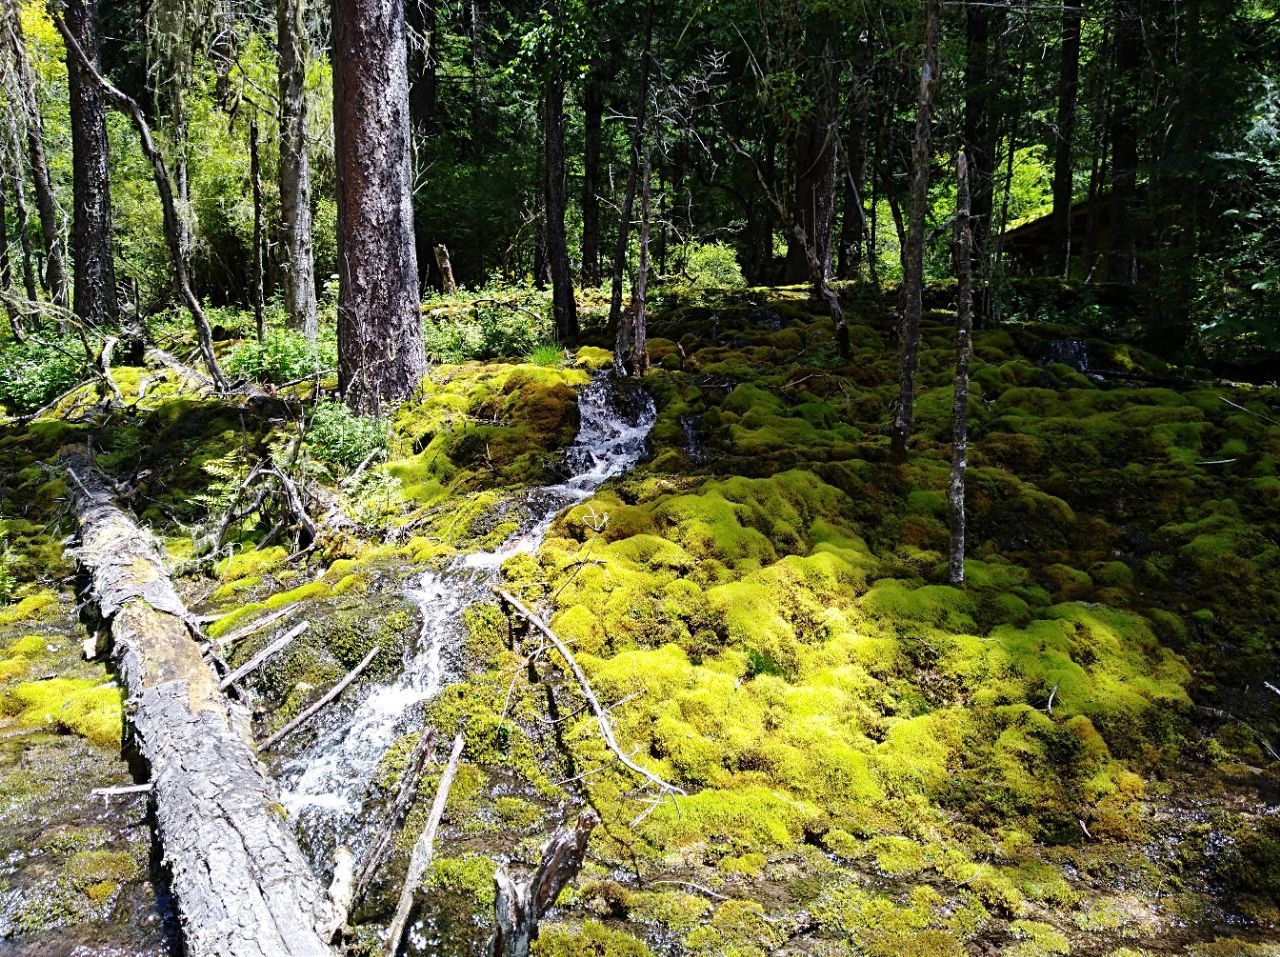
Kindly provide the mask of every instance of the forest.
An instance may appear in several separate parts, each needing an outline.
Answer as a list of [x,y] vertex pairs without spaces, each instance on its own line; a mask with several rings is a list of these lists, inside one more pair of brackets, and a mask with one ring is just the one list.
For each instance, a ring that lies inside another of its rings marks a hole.
[[1280,4],[1253,0],[0,0],[0,955],[127,957],[1280,957]]

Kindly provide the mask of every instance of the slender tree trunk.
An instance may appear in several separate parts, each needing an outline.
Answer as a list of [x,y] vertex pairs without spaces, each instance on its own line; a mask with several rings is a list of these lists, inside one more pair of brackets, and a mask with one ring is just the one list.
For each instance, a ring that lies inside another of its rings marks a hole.
[[931,125],[938,68],[941,0],[926,0],[925,32],[913,151],[913,172],[907,241],[904,258],[901,364],[898,400],[891,426],[891,450],[895,461],[904,462],[913,428],[915,382],[919,359],[918,346],[922,301],[924,236],[928,197]]
[[964,138],[969,155],[974,258],[984,276],[990,273],[988,258],[994,195],[995,167],[999,127],[999,85],[1002,79],[1004,42],[1002,38],[1007,20],[1007,11],[1002,7],[972,5],[965,7],[966,29]]
[[[114,319],[118,312],[113,254],[113,241],[105,101],[97,85],[79,66],[74,56],[67,56],[73,153],[74,214],[72,236],[72,255],[74,263],[74,307],[76,316],[87,326],[100,326]],[[67,26],[77,37],[83,51],[97,66],[100,46],[97,0],[66,0],[65,15]]]
[[407,0],[406,8],[411,127],[416,138],[427,138],[437,130],[438,65],[437,34],[438,0]]
[[263,224],[263,201],[259,149],[259,131],[256,119],[250,121],[249,129],[250,158],[253,204],[253,281],[252,298],[258,343],[263,343],[266,337],[264,289],[264,247]]
[[[999,323],[1002,317],[1005,270],[1003,255],[1004,232],[1008,227],[1018,130],[1016,124],[1010,124],[1005,155],[1005,164],[998,230],[991,255],[990,277],[988,288],[984,290],[986,297],[987,313],[995,323]],[[1026,64],[1024,60],[1019,66],[1014,96],[1015,102],[1021,102],[1026,74]]]
[[15,214],[15,231],[18,238],[21,261],[24,292],[28,300],[34,302],[37,296],[36,271],[34,267],[29,228],[29,216],[25,198],[24,185],[20,171],[10,175],[9,180],[13,185],[13,198]]
[[1141,65],[1141,39],[1138,0],[1116,0],[1115,49],[1115,64],[1116,88],[1113,95],[1111,130],[1111,212],[1110,221],[1111,243],[1108,274],[1111,281],[1132,285],[1137,282],[1136,227],[1133,220],[1136,195],[1136,179],[1138,163],[1138,141],[1134,115]]
[[412,209],[408,84],[403,0],[332,0],[336,164],[337,168],[339,295],[338,320],[339,381],[348,404],[359,413],[377,413],[387,404],[405,400],[419,387],[426,368],[422,335]]
[[863,241],[866,231],[866,214],[863,201],[866,178],[867,138],[867,97],[864,90],[856,90],[852,97],[849,130],[845,140],[845,152],[846,164],[843,193],[843,208],[837,270],[837,277],[843,279],[855,278],[861,270]]
[[4,298],[6,312],[15,341],[20,342],[25,341],[25,332],[22,326],[20,312],[12,299],[13,282],[8,230],[8,207],[4,173],[0,169],[0,295]]
[[584,158],[582,196],[582,282],[585,287],[596,287],[600,285],[600,204],[599,197],[602,144],[602,124],[604,108],[604,68],[598,59],[592,64],[585,87],[583,107],[584,123]]
[[61,233],[58,207],[45,152],[43,122],[36,95],[34,72],[30,62],[16,6],[12,6],[6,17],[6,24],[19,105],[24,115],[27,152],[39,216],[45,261],[44,285],[55,305],[65,307],[70,304],[61,248]]
[[107,100],[129,116],[138,134],[141,147],[152,168],[153,177],[161,203],[163,228],[170,255],[175,281],[196,327],[198,344],[204,361],[215,383],[222,389],[229,385],[214,353],[212,333],[201,303],[192,286],[183,253],[182,241],[183,231],[174,197],[173,186],[163,157],[153,139],[149,125],[139,104],[106,80],[88,59],[61,17],[55,17],[55,23],[67,46],[87,75],[99,86]]
[[651,171],[649,146],[645,143],[643,150],[641,193],[641,215],[639,225],[639,261],[631,311],[632,331],[630,337],[630,354],[626,362],[628,375],[641,378],[647,371],[649,366],[646,341],[647,335],[647,284],[650,254],[651,197]]
[[544,199],[548,261],[552,287],[553,312],[557,338],[562,343],[571,341],[579,334],[572,273],[569,258],[565,222],[567,201],[565,179],[564,106],[564,83],[562,67],[554,65],[554,75],[547,80],[544,91],[543,128],[544,163]]
[[300,330],[313,342],[318,336],[318,325],[312,230],[310,167],[307,139],[307,109],[305,82],[310,47],[306,22],[306,0],[277,0],[277,31],[279,82],[279,164],[278,173],[284,242],[283,293],[285,312],[291,326]]
[[948,579],[952,585],[963,584],[965,576],[964,562],[966,517],[965,510],[965,483],[967,463],[967,427],[969,372],[973,310],[972,266],[973,256],[968,161],[963,149],[958,156],[957,225],[958,241],[956,255],[958,278],[958,304],[956,328],[956,358],[953,406],[953,441],[952,464],[948,490],[951,535]]
[[1074,192],[1074,152],[1081,42],[1082,0],[1067,0],[1063,13],[1057,120],[1057,133],[1053,179],[1053,211],[1052,216],[1051,265],[1054,272],[1065,277],[1070,277],[1072,209]]
[[824,281],[831,277],[838,138],[836,94],[837,78],[830,39],[831,27],[827,16],[820,16],[807,39],[807,59],[813,66],[813,73],[809,78],[811,105],[803,120],[792,128],[787,144],[790,187],[789,216],[806,237],[803,241],[794,229],[789,241],[784,278],[786,283],[817,282],[811,262],[815,255]]
[[626,265],[630,229],[639,177],[640,155],[648,108],[654,11],[654,0],[647,0],[645,16],[645,35],[641,63],[641,73],[636,104],[636,117],[631,134],[628,180],[620,213],[619,228],[613,268],[610,315],[610,323],[618,330],[619,338],[615,357],[620,366],[625,363],[626,350],[622,346],[622,303],[623,281]]

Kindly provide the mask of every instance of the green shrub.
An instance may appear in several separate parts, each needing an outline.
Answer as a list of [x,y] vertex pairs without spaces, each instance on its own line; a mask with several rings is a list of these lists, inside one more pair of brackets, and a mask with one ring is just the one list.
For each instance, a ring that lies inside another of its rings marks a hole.
[[231,373],[268,382],[281,383],[294,381],[323,370],[336,367],[336,354],[329,342],[311,343],[302,333],[291,330],[275,330],[268,333],[264,342],[249,341],[238,346],[231,354],[227,362],[227,368]]
[[6,536],[0,532],[0,605],[7,604],[12,597],[17,584],[11,568],[14,561],[13,555],[9,549]]
[[306,445],[312,456],[325,463],[355,468],[371,453],[387,445],[387,426],[385,420],[357,415],[341,402],[327,401],[318,404],[306,438]]
[[0,348],[0,403],[12,410],[20,412],[34,411],[69,389],[85,377],[86,362],[83,358],[83,347],[73,340],[50,340],[47,345],[30,341],[23,343],[10,343]]
[[730,288],[741,288],[746,285],[735,251],[725,243],[692,244],[682,247],[678,258],[685,260],[684,272],[690,285],[694,287],[723,289]]
[[545,313],[528,308],[493,302],[476,302],[469,311],[434,317],[428,316],[425,323],[425,341],[427,354],[439,360],[448,362],[528,355],[552,338],[553,331],[551,322]]

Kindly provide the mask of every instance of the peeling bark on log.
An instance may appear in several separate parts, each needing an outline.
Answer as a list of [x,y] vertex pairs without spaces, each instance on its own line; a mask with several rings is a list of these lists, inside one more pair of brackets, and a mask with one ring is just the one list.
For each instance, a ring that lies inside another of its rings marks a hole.
[[79,446],[63,449],[59,460],[70,476],[70,498],[80,529],[76,560],[90,580],[89,594],[113,636],[113,654],[129,694],[128,712],[135,744],[150,766],[158,832],[177,901],[187,954],[191,957],[334,957],[322,929],[334,925],[333,909],[299,849],[272,788],[188,628],[189,614],[167,578],[155,542],[114,504],[110,488]]
[[538,932],[538,923],[555,902],[563,888],[575,877],[581,868],[592,831],[600,820],[592,810],[584,810],[573,828],[561,827],[544,846],[542,858],[537,869],[527,882],[516,883],[501,865],[494,876],[496,925],[491,948],[492,957],[527,957]]

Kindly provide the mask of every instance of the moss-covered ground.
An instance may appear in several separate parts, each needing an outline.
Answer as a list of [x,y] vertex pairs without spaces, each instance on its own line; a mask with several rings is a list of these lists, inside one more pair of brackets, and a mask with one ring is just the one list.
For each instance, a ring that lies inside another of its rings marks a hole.
[[[609,755],[576,687],[550,652],[525,665],[538,640],[491,604],[471,609],[459,677],[427,711],[443,738],[462,728],[468,741],[422,910],[436,914],[442,953],[475,953],[489,927],[494,860],[531,863],[550,830],[584,802],[601,814],[586,867],[536,944],[541,955],[965,954],[1256,957],[1280,952],[1280,791],[1273,748],[1280,739],[1276,622],[1280,607],[1280,391],[1206,382],[1122,344],[1088,342],[1092,375],[1041,359],[1074,330],[1036,324],[975,333],[967,586],[944,584],[953,336],[944,311],[925,316],[916,438],[906,467],[890,463],[885,425],[896,386],[896,342],[882,303],[848,289],[855,357],[840,362],[825,318],[800,291],[759,290],[722,297],[668,295],[652,319],[650,390],[660,409],[647,461],[559,518],[539,554],[515,556],[503,570],[509,589],[547,615],[607,705],[628,753],[689,795],[659,800]],[[1,615],[0,720],[25,734],[57,732],[80,747],[118,750],[120,700],[104,672],[67,656],[42,664],[41,616],[68,623],[59,476],[45,467],[63,442],[90,438],[132,507],[164,538],[184,594],[220,639],[288,606],[314,627],[254,680],[261,731],[279,726],[377,644],[395,648],[417,629],[399,583],[417,567],[502,541],[520,524],[520,489],[555,480],[577,423],[575,392],[607,355],[588,346],[563,368],[497,363],[435,367],[420,396],[389,420],[387,460],[340,490],[343,507],[374,534],[299,558],[257,518],[238,524],[215,551],[208,533],[255,458],[291,446],[308,386],[254,402],[193,396],[171,379],[141,370],[116,370],[130,408],[104,413],[88,393],[36,422],[7,424],[0,435],[7,495],[0,507],[19,589]],[[427,816],[430,774],[400,843],[408,847]],[[266,632],[235,641],[226,654],[237,665],[267,642]],[[404,739],[378,771],[391,787],[412,740]],[[317,463],[314,474],[332,487],[344,476]],[[23,776],[6,770],[0,789],[22,788]],[[359,916],[382,921],[380,897]],[[398,666],[388,654],[370,681]]]

